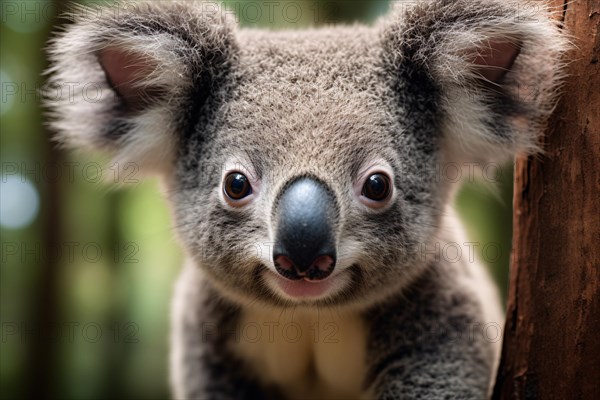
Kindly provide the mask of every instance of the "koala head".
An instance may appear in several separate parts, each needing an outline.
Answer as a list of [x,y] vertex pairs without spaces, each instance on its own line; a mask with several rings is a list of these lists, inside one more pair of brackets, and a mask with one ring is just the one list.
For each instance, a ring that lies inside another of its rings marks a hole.
[[[298,31],[267,31],[237,28],[214,3],[152,2],[75,16],[75,21],[50,42],[51,86],[59,87],[66,82],[79,82],[75,92],[46,102],[61,140],[68,145],[107,152],[119,163],[136,162],[147,173],[161,175],[175,219],[174,225],[188,256],[222,292],[237,300],[274,305],[365,305],[406,284],[430,263],[419,249],[434,242],[453,185],[434,173],[445,163],[505,161],[518,152],[536,150],[536,136],[551,108],[561,70],[560,57],[566,42],[541,6],[526,8],[507,0],[440,0],[403,6],[402,2],[374,26],[344,26]],[[100,99],[86,102],[82,92],[90,81],[103,92]]]

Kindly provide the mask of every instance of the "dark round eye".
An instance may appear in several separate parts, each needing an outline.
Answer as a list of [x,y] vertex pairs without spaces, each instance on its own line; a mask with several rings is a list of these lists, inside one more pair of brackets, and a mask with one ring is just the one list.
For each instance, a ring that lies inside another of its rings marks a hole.
[[388,176],[381,173],[376,173],[369,176],[365,182],[362,189],[362,195],[372,200],[377,201],[382,201],[388,198],[390,191],[391,187],[390,180]]
[[227,196],[231,199],[236,200],[240,200],[252,193],[252,189],[248,179],[246,176],[238,172],[234,172],[227,175],[225,179],[224,187],[224,191]]

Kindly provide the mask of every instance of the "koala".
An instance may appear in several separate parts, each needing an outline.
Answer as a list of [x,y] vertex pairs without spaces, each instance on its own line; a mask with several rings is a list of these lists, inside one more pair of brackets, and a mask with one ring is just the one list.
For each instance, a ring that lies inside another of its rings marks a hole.
[[[145,174],[159,177],[186,260],[174,290],[170,357],[172,394],[177,399],[316,398],[437,399],[481,399],[489,395],[498,362],[503,313],[495,286],[473,252],[451,205],[459,183],[439,176],[440,166],[507,162],[516,154],[538,151],[538,136],[555,104],[567,41],[546,5],[504,0],[433,0],[414,3],[394,3],[388,14],[372,24],[271,31],[237,27],[229,12],[214,3],[187,1],[119,3],[112,7],[75,10],[73,21],[50,40],[49,87],[60,88],[67,82],[78,82],[73,91],[45,101],[60,143],[105,154],[121,164],[136,163]],[[451,244],[457,246],[463,257],[440,257],[440,250]],[[85,95],[91,84],[102,94],[91,101]]]

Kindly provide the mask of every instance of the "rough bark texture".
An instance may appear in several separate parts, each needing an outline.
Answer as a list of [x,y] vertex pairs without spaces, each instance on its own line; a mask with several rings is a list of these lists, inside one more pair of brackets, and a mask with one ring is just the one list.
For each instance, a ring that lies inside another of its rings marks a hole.
[[493,399],[600,399],[600,62],[600,2],[596,0],[576,0],[564,3],[563,25],[575,38],[576,48],[568,58],[575,61],[569,65],[564,94],[552,117],[544,139],[545,155],[518,160],[515,171],[513,250],[507,316],[502,357]]

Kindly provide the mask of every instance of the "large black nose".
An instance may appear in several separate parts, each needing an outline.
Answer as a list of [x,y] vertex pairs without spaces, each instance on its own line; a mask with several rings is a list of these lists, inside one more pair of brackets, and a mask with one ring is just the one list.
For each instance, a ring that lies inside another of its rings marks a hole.
[[334,268],[336,260],[335,241],[335,227],[338,213],[336,200],[333,194],[323,183],[311,178],[304,177],[296,180],[285,187],[276,204],[275,215],[277,224],[273,258],[277,271],[284,277],[295,280],[303,278],[311,280],[318,280],[323,279],[330,275]]

